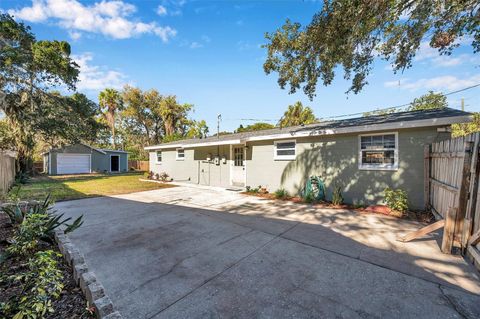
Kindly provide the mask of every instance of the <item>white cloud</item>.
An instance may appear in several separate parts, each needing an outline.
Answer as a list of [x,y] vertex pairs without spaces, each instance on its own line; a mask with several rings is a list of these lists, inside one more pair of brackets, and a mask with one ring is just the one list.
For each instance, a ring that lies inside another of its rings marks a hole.
[[145,34],[153,34],[159,36],[165,43],[176,34],[176,30],[168,26],[160,26],[155,22],[149,22],[147,23],[135,20],[131,20],[130,17],[137,9],[134,5],[117,0],[103,0],[90,5],[84,5],[76,0],[32,0],[32,7],[24,7],[18,10],[9,10],[8,12],[16,17],[26,21],[35,22],[46,22],[50,20],[54,21],[60,26],[68,30],[73,38],[78,37],[80,32],[86,32],[97,33],[117,39],[124,39]]
[[190,46],[191,49],[202,48],[203,46],[203,44],[199,43],[194,41],[194,42],[191,43]]
[[160,16],[168,15],[167,14],[167,8],[165,6],[161,5],[159,5],[156,11],[156,13]]
[[99,91],[105,88],[114,88],[121,89],[126,83],[127,76],[119,71],[108,70],[106,67],[101,66],[91,65],[94,56],[90,53],[86,53],[79,55],[72,55],[72,59],[80,66],[79,82],[77,84],[77,89],[82,90]]
[[430,78],[423,78],[415,81],[411,81],[408,79],[404,79],[393,81],[388,81],[384,83],[384,86],[390,88],[397,87],[401,89],[412,91],[425,90],[440,90],[438,91],[446,90],[451,91],[460,89],[480,83],[480,74],[472,76],[461,78],[451,75],[441,76]]
[[[413,61],[426,61],[437,67],[448,67],[457,66],[464,63],[469,62],[474,62],[474,56],[467,54],[462,54],[458,56],[448,55],[441,55],[437,49],[430,47],[429,42],[423,41],[420,45],[419,49]],[[457,42],[461,45],[466,44],[465,39],[459,39]]]

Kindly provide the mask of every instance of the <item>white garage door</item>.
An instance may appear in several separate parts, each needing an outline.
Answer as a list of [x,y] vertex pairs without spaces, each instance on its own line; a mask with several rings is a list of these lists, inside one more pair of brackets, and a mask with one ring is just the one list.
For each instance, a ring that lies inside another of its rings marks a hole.
[[71,174],[86,173],[90,173],[90,155],[86,154],[74,154],[59,153],[57,156],[57,174]]

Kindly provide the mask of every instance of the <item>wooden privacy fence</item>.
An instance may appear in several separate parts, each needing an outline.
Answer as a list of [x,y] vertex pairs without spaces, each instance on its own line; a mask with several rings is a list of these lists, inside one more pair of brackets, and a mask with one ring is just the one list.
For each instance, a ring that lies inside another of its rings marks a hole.
[[5,194],[9,189],[15,181],[16,169],[16,153],[11,151],[0,151],[0,194]]
[[130,160],[129,159],[128,164],[129,169],[133,169],[143,171],[148,171],[149,169],[149,161]]
[[480,235],[480,204],[479,187],[480,159],[479,155],[480,133],[475,133],[467,136],[438,142],[425,148],[425,194],[426,206],[432,210],[438,217],[443,219],[444,231],[442,246],[442,252],[451,253],[453,248],[458,248],[463,254],[467,254],[473,259],[477,266],[480,266],[480,255],[479,251]]

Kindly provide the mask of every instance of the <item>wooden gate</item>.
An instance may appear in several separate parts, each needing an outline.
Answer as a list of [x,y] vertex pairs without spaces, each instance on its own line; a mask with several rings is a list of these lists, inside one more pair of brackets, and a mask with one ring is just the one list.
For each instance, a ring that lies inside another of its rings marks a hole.
[[463,137],[437,142],[426,148],[425,165],[426,205],[439,218],[444,218],[444,233],[441,250],[445,253],[451,253],[453,248],[457,248],[462,254],[467,254],[480,266],[480,255],[478,246],[480,242],[480,208],[479,185],[480,160],[479,155],[480,133],[476,133]]

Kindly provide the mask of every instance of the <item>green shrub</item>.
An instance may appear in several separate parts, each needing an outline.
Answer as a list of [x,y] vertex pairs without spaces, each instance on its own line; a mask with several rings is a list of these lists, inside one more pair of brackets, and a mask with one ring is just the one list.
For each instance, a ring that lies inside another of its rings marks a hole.
[[22,292],[1,305],[4,314],[15,319],[30,318],[44,318],[47,313],[53,313],[52,300],[58,299],[63,288],[62,279],[62,272],[58,269],[57,260],[61,255],[51,250],[37,252],[33,257],[29,259],[27,270],[19,274],[12,275],[2,279],[13,283],[15,282],[20,284]]
[[344,200],[342,194],[341,187],[339,186],[334,186],[334,190],[332,196],[332,204],[335,205],[342,205]]
[[304,202],[308,203],[312,203],[316,201],[315,195],[313,191],[310,191],[305,194],[303,198]]
[[64,233],[72,232],[83,224],[83,215],[74,220],[72,224],[66,224],[72,218],[66,218],[62,220],[64,214],[58,214],[53,209],[53,203],[50,199],[50,194],[44,201],[39,203],[25,204],[15,203],[10,206],[2,208],[7,214],[14,225],[18,225],[13,238],[13,243],[7,249],[7,253],[15,255],[24,255],[36,249],[39,241],[42,240],[52,242],[55,230],[61,226],[65,226]]
[[48,221],[48,216],[45,214],[30,214],[25,216],[18,230],[13,238],[13,242],[7,249],[7,253],[14,255],[26,255],[30,252],[36,249],[39,241],[44,237],[46,230],[46,225]]
[[275,194],[275,197],[281,199],[285,199],[289,197],[289,195],[287,191],[283,188],[279,188],[281,189],[277,189],[274,194]]
[[250,186],[246,186],[246,192],[249,193],[253,193],[255,194],[259,192],[259,188],[253,188]]
[[400,189],[392,189],[388,187],[385,190],[385,202],[387,206],[391,209],[395,211],[398,211],[403,213],[408,210],[408,200],[407,195],[405,191]]

